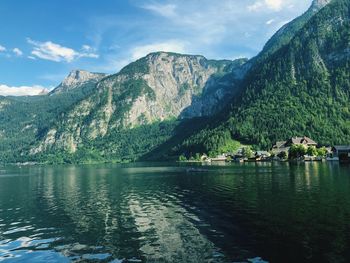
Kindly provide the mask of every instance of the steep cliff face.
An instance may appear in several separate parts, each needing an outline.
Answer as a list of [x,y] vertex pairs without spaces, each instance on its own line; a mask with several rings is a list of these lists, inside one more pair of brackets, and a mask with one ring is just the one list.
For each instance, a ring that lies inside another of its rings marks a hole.
[[98,82],[94,93],[77,104],[69,111],[61,116],[60,121],[50,129],[37,145],[31,149],[31,155],[52,149],[62,149],[74,153],[82,143],[106,136],[111,131],[118,129],[128,129],[174,118],[189,118],[212,115],[222,108],[227,100],[235,94],[235,75],[238,68],[245,63],[245,60],[231,61],[216,61],[208,60],[201,56],[192,56],[161,52],[149,55],[127,66],[117,74],[106,77]]
[[50,94],[57,94],[73,90],[83,86],[87,84],[94,84],[96,83],[106,76],[106,74],[100,73],[92,73],[87,71],[81,70],[75,70],[70,72],[68,76],[63,80],[61,84],[54,89]]

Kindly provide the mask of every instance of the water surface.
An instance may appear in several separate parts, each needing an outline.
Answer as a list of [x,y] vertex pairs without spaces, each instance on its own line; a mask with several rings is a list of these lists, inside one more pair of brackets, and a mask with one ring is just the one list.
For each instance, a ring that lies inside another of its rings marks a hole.
[[204,167],[207,171],[195,172],[180,164],[148,164],[46,167],[42,166],[24,167],[0,167],[0,261],[9,262],[217,262],[300,262],[350,262],[350,167],[336,164],[321,163],[293,164],[235,164],[227,166],[212,166]]

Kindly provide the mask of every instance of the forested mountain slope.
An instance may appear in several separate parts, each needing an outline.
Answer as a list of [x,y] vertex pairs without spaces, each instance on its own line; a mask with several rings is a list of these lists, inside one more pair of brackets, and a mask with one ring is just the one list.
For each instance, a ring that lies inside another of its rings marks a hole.
[[313,16],[294,36],[287,45],[283,46],[264,60],[253,65],[243,81],[241,94],[235,97],[230,111],[221,113],[228,119],[212,128],[206,129],[188,139],[176,150],[189,152],[195,150],[209,151],[218,146],[225,137],[231,137],[267,148],[271,147],[274,142],[298,135],[306,135],[325,145],[349,143],[350,139],[350,67],[350,5],[348,0],[334,0]]
[[302,15],[296,18],[290,22],[285,25],[274,34],[265,45],[262,51],[257,57],[252,60],[252,61],[264,59],[278,50],[285,45],[288,44],[298,31],[303,28],[306,23],[321,9],[328,4],[332,0],[314,0],[311,5],[309,9]]
[[25,160],[25,155],[21,156],[22,150],[37,141],[38,136],[43,133],[58,119],[61,114],[69,109],[73,105],[90,94],[95,87],[95,82],[89,82],[63,92],[53,94],[37,96],[11,97],[6,97],[0,96],[0,162],[15,162],[21,159]]

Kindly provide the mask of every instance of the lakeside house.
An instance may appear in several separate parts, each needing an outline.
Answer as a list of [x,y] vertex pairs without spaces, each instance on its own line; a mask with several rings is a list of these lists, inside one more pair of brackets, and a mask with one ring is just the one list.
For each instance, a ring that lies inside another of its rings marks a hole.
[[198,159],[198,161],[205,162],[250,162],[279,161],[284,161],[288,159],[290,160],[303,161],[338,161],[345,163],[350,163],[350,145],[343,145],[325,148],[325,147],[317,148],[318,144],[317,142],[308,137],[304,136],[305,137],[293,137],[285,141],[276,142],[271,151],[260,151],[260,150],[253,152],[250,147],[243,147],[234,152],[230,152],[224,153],[215,157],[210,157],[205,154],[201,155]]
[[293,137],[285,141],[280,141],[275,144],[272,149],[272,153],[277,156],[282,153],[284,152],[287,154],[292,145],[303,145],[306,147],[316,146],[319,144],[310,138],[305,136],[303,137]]
[[256,157],[254,157],[256,161],[266,161],[270,159],[271,155],[268,151],[256,151],[254,155]]
[[217,157],[213,158],[211,158],[211,161],[214,162],[226,162],[228,158],[226,154],[222,154],[224,155],[218,155]]
[[332,149],[333,154],[333,158],[338,158],[338,160],[342,163],[350,163],[350,145],[341,145],[337,146],[334,146]]

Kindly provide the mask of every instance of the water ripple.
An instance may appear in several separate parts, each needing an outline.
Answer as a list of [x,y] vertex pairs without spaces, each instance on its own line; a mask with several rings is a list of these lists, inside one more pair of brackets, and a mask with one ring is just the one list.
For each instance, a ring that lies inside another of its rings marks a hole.
[[[299,166],[266,164],[256,165],[209,166],[206,173],[186,173],[187,167],[172,167],[167,164],[159,167],[123,166],[102,166],[34,167],[19,171],[13,168],[0,172],[9,176],[0,177],[0,261],[27,262],[113,262],[117,263],[134,262],[230,262],[263,263],[267,259],[273,262],[301,262],[306,258],[326,255],[335,259],[347,259],[346,247],[350,244],[346,235],[349,226],[350,208],[350,188],[349,169],[317,165]],[[317,242],[321,242],[324,251],[317,247]],[[290,254],[290,249],[301,252]],[[285,253],[289,255],[286,261]]]

